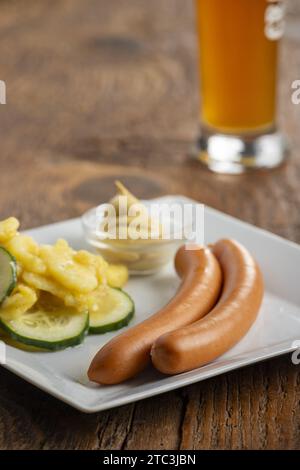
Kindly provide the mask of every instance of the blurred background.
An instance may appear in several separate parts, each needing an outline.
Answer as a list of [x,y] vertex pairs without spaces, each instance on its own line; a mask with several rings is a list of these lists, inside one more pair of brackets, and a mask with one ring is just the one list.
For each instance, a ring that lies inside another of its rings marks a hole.
[[[77,214],[88,206],[98,202],[99,198],[108,196],[111,180],[82,182],[85,172],[87,177],[98,172],[102,179],[113,167],[115,172],[124,172],[123,165],[134,167],[132,174],[142,167],[149,176],[149,186],[135,178],[136,191],[141,197],[165,192],[184,192],[188,184],[188,194],[201,199],[206,203],[234,214],[243,212],[245,218],[254,221],[249,209],[235,209],[233,200],[229,208],[224,207],[224,197],[233,198],[239,181],[207,174],[197,163],[188,163],[188,152],[198,133],[199,121],[199,92],[194,7],[193,0],[113,0],[0,0],[0,79],[5,80],[7,87],[7,104],[0,107],[1,169],[4,188],[2,192],[2,216],[12,211],[23,218],[23,223],[31,225],[30,220],[36,212],[40,223]],[[300,1],[288,0],[287,33],[283,41],[280,72],[281,77],[279,98],[281,126],[288,135],[294,148],[300,148],[299,107],[291,103],[291,83],[300,77]],[[292,152],[293,172],[299,172],[300,155]],[[43,193],[43,178],[48,182],[53,177],[52,192]],[[275,190],[279,192],[277,178],[285,178],[285,173],[272,177]],[[39,196],[32,205],[29,199],[34,187]],[[80,174],[78,192],[66,189],[76,186]],[[184,180],[186,171],[193,171],[194,180],[188,175]],[[9,189],[12,185],[16,188],[13,199]],[[179,176],[175,161],[183,169]],[[241,201],[247,202],[247,195],[241,194]],[[255,191],[252,197],[264,198]],[[52,209],[52,204],[56,206],[56,214]],[[157,167],[162,165],[162,171],[157,171]],[[87,166],[92,161],[96,166]],[[22,178],[22,188],[18,183]]]

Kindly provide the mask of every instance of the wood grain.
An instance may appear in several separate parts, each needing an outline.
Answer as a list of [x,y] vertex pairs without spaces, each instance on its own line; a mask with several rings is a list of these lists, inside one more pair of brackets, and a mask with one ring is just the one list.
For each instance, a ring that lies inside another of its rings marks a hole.
[[[150,197],[167,193],[180,193],[300,243],[300,151],[300,106],[293,105],[290,98],[292,81],[300,78],[300,13],[297,1],[290,2],[287,33],[282,49],[280,94],[280,121],[291,142],[291,158],[287,165],[275,171],[235,177],[212,175],[188,156],[198,132],[199,103],[192,1],[172,0],[131,0],[125,1],[81,0],[0,0],[0,78],[7,83],[7,105],[0,107],[0,175],[0,218],[13,214],[21,219],[23,229],[79,215],[86,209],[110,196],[114,178],[122,178],[140,197]],[[83,415],[2,369],[0,375],[0,449],[300,449],[300,372],[287,356],[184,388],[158,397],[93,415]]]

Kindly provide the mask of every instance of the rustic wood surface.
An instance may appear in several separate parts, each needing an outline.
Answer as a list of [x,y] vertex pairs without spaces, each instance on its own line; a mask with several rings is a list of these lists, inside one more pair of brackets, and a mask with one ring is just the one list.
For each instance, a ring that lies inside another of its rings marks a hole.
[[[291,142],[292,150],[289,163],[277,171],[234,177],[213,175],[189,158],[189,151],[198,131],[198,98],[194,22],[192,1],[172,0],[42,0],[0,0],[0,78],[7,83],[7,104],[0,106],[0,188],[0,218],[13,214],[20,218],[24,229],[80,215],[85,209],[111,196],[113,180],[118,176],[143,198],[168,193],[180,193],[300,243],[300,131],[300,107],[291,103],[291,82],[300,78],[300,10],[296,0],[290,3],[287,33],[282,47],[280,101],[280,121]],[[0,449],[300,449],[300,370],[285,356],[150,399],[93,415],[86,415],[74,410],[4,370],[0,369]]]

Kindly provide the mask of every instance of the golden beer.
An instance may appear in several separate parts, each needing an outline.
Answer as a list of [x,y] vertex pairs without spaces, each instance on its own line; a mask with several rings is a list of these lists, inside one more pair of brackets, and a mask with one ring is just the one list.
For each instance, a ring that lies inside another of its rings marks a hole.
[[[265,0],[195,0],[199,47],[199,58],[201,81],[201,118],[204,128],[223,134],[240,136],[261,134],[270,132],[275,129],[276,113],[276,97],[278,49],[279,38],[282,34],[283,18],[283,1]],[[253,153],[240,150],[239,155],[252,166],[256,166]],[[283,155],[278,154],[277,158],[278,162],[283,159]],[[201,160],[210,158],[207,152]],[[249,143],[245,143],[245,147],[250,148]],[[266,164],[261,166],[274,166]]]

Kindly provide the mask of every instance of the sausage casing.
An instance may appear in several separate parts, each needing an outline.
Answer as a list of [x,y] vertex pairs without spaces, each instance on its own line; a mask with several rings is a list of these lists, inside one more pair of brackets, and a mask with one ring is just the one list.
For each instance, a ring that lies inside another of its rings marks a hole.
[[175,268],[182,280],[180,287],[171,301],[158,312],[143,322],[131,328],[114,338],[101,349],[94,358],[88,371],[89,380],[103,384],[114,384],[122,382],[134,376],[145,368],[150,361],[151,346],[158,337],[172,330],[191,323],[206,315],[214,306],[220,294],[222,283],[222,275],[220,267],[214,254],[207,248],[192,250],[187,250],[182,246],[178,251],[175,258]]
[[224,284],[222,293],[218,302],[211,312],[203,318],[192,324],[166,334],[159,338],[153,345],[151,353],[152,362],[157,369],[166,374],[176,374],[197,368],[211,362],[234,346],[247,332],[255,320],[257,316],[263,297],[264,288],[262,275],[258,266],[248,251],[240,244],[232,240],[221,240],[211,247],[213,252],[220,263],[223,273]]

